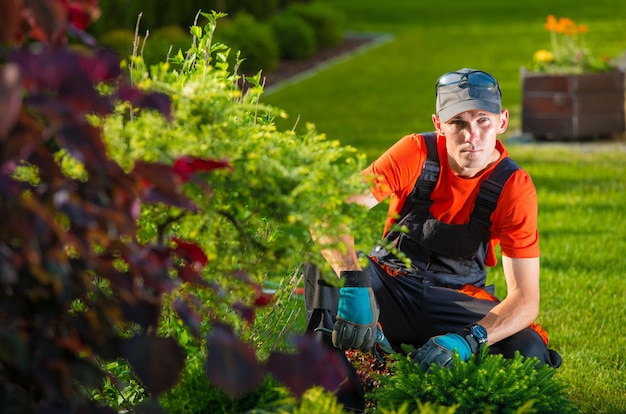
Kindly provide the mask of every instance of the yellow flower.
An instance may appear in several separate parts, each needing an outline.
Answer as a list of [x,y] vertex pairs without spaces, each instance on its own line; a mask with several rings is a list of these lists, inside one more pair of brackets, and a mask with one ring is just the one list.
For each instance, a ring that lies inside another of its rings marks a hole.
[[544,49],[540,49],[535,52],[533,56],[533,61],[538,62],[544,63],[551,62],[554,60],[553,54],[549,51]]
[[544,24],[544,29],[550,33],[550,48],[538,50],[533,54],[532,62],[528,67],[533,71],[548,73],[579,73],[603,71],[612,69],[611,65],[606,61],[594,56],[586,46],[584,40],[584,36],[590,29],[584,24],[578,24],[573,20],[567,17],[559,17],[552,15],[548,15]]

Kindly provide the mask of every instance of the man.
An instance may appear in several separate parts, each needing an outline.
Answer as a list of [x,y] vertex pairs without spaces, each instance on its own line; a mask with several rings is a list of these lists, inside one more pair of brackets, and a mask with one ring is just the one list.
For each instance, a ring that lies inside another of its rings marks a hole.
[[[500,87],[496,79],[486,72],[470,69],[462,69],[441,75],[436,84],[436,114],[431,116],[436,133],[410,135],[401,139],[362,173],[372,181],[371,192],[349,200],[370,208],[390,196],[389,214],[384,229],[385,240],[369,254],[367,267],[361,268],[351,235],[345,237],[346,250],[326,250],[322,253],[336,273],[346,280],[344,287],[336,290],[309,276],[307,280],[309,330],[319,327],[333,328],[332,343],[336,348],[371,350],[380,328],[393,348],[399,351],[402,344],[410,344],[418,349],[411,357],[426,370],[433,364],[447,367],[456,351],[464,361],[488,343],[490,351],[512,357],[515,351],[555,367],[560,365],[560,356],[547,348],[547,335],[534,321],[538,313],[540,298],[539,278],[540,268],[537,223],[537,198],[534,185],[529,175],[510,159],[504,145],[496,138],[508,128],[509,111],[502,108]],[[499,302],[492,294],[492,286],[485,286],[486,267],[497,263],[494,247],[501,245],[503,267],[507,288],[506,298]]]

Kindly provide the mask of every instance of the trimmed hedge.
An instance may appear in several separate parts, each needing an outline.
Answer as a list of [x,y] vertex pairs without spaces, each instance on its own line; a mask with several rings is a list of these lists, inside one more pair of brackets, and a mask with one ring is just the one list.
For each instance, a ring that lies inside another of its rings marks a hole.
[[[148,65],[165,59],[172,45],[172,55],[189,43],[190,36],[185,28],[201,7],[203,11],[214,10],[228,13],[228,18],[221,22],[215,33],[216,40],[231,46],[230,66],[234,68],[236,52],[240,51],[243,59],[240,68],[246,75],[260,71],[271,72],[276,68],[280,59],[297,60],[312,56],[318,48],[338,46],[343,40],[343,18],[339,13],[321,3],[292,0],[209,0],[200,5],[193,1],[182,1],[175,13],[170,3],[147,4],[141,1],[128,5],[121,0],[110,0],[104,7],[107,17],[96,23],[93,32],[101,43],[117,52],[124,58],[132,53],[135,28],[138,14],[143,12],[139,29],[140,41],[138,54],[141,50],[146,32],[150,33],[143,50],[143,58]],[[202,17],[198,24],[204,24]],[[180,23],[184,16],[185,23]]]
[[252,75],[260,70],[271,71],[277,67],[279,60],[280,51],[273,33],[268,24],[256,21],[253,16],[246,13],[239,13],[230,21],[223,20],[217,28],[215,32],[215,37],[218,41],[228,45],[231,49],[231,53],[229,57],[229,62],[233,67],[235,56],[237,51],[241,51],[241,57],[244,59],[240,66],[240,71],[248,75]]
[[317,50],[317,43],[315,34],[313,28],[299,16],[293,13],[282,13],[272,17],[269,22],[279,48],[281,58],[289,60],[296,60],[308,58],[314,54]]
[[343,18],[341,14],[335,10],[321,3],[313,3],[309,4],[293,4],[288,9],[309,23],[313,29],[315,34],[318,47],[331,47],[338,46],[343,40],[344,35],[343,30]]

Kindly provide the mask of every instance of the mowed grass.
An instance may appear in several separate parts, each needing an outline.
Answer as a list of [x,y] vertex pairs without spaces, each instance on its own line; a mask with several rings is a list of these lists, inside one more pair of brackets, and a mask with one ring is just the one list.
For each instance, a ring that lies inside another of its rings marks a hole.
[[331,138],[356,147],[373,159],[403,134],[433,129],[430,116],[434,111],[434,82],[441,73],[464,67],[480,68],[494,74],[501,83],[504,105],[511,111],[511,125],[507,136],[519,133],[521,110],[520,71],[537,49],[550,47],[550,37],[543,27],[547,15],[567,16],[590,27],[584,41],[599,56],[616,57],[626,49],[626,3],[619,0],[602,0],[591,2],[561,0],[549,2],[537,0],[515,4],[482,0],[463,4],[438,2],[395,1],[391,4],[371,1],[342,0],[331,3],[344,13],[348,30],[392,34],[392,40],[320,72],[315,76],[267,94],[263,100],[284,110],[290,115],[288,119],[278,121],[279,128],[290,129],[296,124],[303,131],[306,123],[312,123]]
[[[622,333],[625,322],[626,298],[626,209],[626,145],[622,143],[586,144],[525,144],[509,145],[510,153],[532,176],[538,191],[539,205],[539,225],[542,254],[542,298],[539,322],[549,331],[552,347],[560,352],[565,361],[556,375],[569,386],[569,394],[583,413],[626,413],[626,338]],[[495,268],[491,275],[499,293],[506,292],[501,268]]]
[[[480,0],[472,2],[424,2],[401,0],[390,3],[365,0],[336,0],[331,4],[345,13],[347,28],[356,31],[392,33],[393,40],[322,71],[311,77],[268,94],[264,101],[285,110],[291,117],[278,123],[279,128],[292,128],[299,116],[298,128],[311,121],[331,139],[354,146],[372,160],[403,135],[432,129],[430,116],[434,111],[434,82],[441,73],[463,67],[474,67],[490,71],[500,80],[505,104],[511,112],[510,129],[503,137],[514,159],[530,172],[538,191],[540,213],[539,220],[542,254],[542,301],[539,322],[550,332],[551,346],[562,354],[564,362],[556,375],[568,385],[568,393],[583,413],[626,413],[626,221],[626,143],[537,143],[514,139],[520,135],[520,70],[531,58],[535,50],[549,46],[549,37],[542,27],[547,15],[565,16],[588,25],[587,45],[598,54],[614,58],[626,50],[626,2],[619,0],[585,2],[578,0],[499,2]],[[490,274],[501,298],[506,292],[502,270],[498,265]]]

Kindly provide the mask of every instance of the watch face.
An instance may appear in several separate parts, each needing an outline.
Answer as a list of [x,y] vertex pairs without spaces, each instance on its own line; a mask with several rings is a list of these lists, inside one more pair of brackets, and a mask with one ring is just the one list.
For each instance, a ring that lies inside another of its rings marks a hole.
[[487,333],[486,329],[482,326],[478,324],[473,324],[470,329],[472,334],[476,339],[478,342],[482,343],[487,341]]

